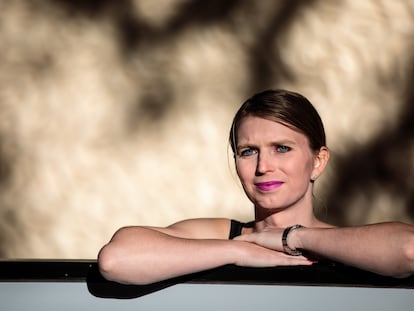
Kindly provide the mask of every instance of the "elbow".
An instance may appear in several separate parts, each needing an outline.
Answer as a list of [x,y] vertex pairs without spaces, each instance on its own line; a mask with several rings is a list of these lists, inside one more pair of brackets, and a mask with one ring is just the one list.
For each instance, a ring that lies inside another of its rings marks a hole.
[[148,261],[145,260],[145,256],[136,256],[137,253],[141,253],[136,249],[131,249],[130,245],[131,227],[124,227],[117,231],[110,242],[102,247],[97,256],[97,263],[99,272],[106,280],[123,284],[129,284],[142,285],[154,282],[155,281],[151,278],[152,274],[148,271],[147,266]]
[[396,267],[398,268],[393,272],[388,275],[397,278],[404,278],[409,277],[414,274],[414,229],[408,228],[407,236],[405,240],[401,246],[401,255],[399,263]]
[[101,249],[99,253],[97,261],[98,267],[100,273],[106,280],[126,285],[147,285],[152,283],[156,281],[147,276],[147,273],[138,268],[134,269],[136,271],[131,271],[131,269],[119,253],[112,245],[108,244]]
[[106,244],[100,251],[97,258],[98,268],[101,275],[106,279],[110,281],[114,281],[119,282],[119,280],[117,276],[117,271],[116,267],[120,265],[116,264],[117,260],[113,250],[110,244]]
[[414,229],[410,234],[407,240],[404,244],[403,247],[403,251],[404,257],[406,264],[406,268],[404,272],[400,277],[407,277],[413,274],[414,274]]
[[122,252],[122,248],[120,248],[118,244],[115,240],[118,240],[120,235],[122,234],[123,228],[115,233],[111,241],[102,247],[99,252],[97,258],[97,262],[99,271],[102,276],[109,281],[114,281],[120,283],[125,283],[122,277],[122,269],[121,269],[123,265],[122,260],[125,256]]

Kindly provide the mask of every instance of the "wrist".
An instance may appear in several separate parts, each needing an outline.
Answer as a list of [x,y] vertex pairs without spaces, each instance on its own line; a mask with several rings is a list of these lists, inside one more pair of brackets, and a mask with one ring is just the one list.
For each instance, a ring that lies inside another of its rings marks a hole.
[[305,231],[309,228],[303,227],[302,227],[295,230],[292,232],[291,233],[289,237],[289,242],[292,247],[296,249],[300,249],[303,250],[304,248],[302,241],[302,237],[304,232]]
[[247,242],[235,240],[229,240],[229,245],[228,245],[226,250],[227,254],[227,264],[242,265],[243,259],[249,256],[246,249],[245,245]]
[[300,230],[301,232],[304,227],[298,224],[296,225],[285,228],[282,235],[282,239],[283,251],[287,254],[297,256],[302,254],[301,250],[302,248],[301,242],[298,235],[298,234]]

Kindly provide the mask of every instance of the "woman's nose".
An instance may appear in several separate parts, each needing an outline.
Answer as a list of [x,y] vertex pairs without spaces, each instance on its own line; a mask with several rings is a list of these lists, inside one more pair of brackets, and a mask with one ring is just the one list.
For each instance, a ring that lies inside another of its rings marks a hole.
[[272,158],[270,154],[263,153],[259,153],[257,158],[256,175],[261,175],[265,174],[265,173],[273,170],[274,164],[272,160]]

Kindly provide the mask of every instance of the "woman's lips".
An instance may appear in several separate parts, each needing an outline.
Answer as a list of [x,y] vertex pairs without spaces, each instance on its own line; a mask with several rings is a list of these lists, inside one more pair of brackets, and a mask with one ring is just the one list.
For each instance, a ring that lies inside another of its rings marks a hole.
[[270,181],[268,182],[263,182],[255,183],[256,188],[260,190],[261,191],[270,191],[279,187],[283,185],[283,182],[279,181]]

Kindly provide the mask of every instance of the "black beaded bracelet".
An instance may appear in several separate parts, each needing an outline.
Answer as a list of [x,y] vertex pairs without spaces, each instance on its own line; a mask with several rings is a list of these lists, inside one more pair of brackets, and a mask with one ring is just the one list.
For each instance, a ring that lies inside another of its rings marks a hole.
[[296,225],[285,228],[282,235],[282,241],[283,249],[285,253],[290,255],[297,256],[302,255],[302,253],[300,250],[296,249],[292,249],[288,246],[287,239],[290,232],[297,229],[301,228],[305,228],[301,225],[297,224]]

